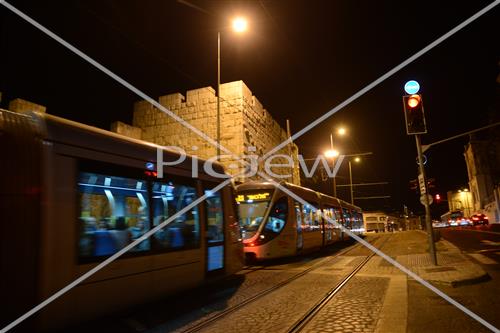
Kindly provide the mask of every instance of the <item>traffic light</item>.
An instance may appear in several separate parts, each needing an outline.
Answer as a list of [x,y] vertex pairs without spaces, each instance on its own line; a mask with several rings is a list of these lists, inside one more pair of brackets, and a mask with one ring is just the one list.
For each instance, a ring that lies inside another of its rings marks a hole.
[[441,200],[440,194],[436,194],[435,196],[435,200],[438,204]]
[[405,115],[407,134],[410,135],[419,134],[423,134],[427,133],[423,104],[422,96],[419,94],[412,94],[403,96],[403,102]]

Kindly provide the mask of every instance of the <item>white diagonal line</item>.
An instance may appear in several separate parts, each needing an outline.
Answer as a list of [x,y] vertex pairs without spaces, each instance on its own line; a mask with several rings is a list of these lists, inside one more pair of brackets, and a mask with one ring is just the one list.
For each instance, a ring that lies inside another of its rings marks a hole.
[[6,0],[1,0],[0,4],[4,6],[23,19],[74,53],[113,79],[117,82],[154,106],[177,121],[190,130],[207,141],[214,146],[218,147],[227,154],[234,156],[229,150],[214,140],[205,133],[189,123],[162,105],[139,89],[92,58],[74,46],[63,39],[53,32],[10,4]]
[[380,250],[375,247],[371,244],[355,234],[341,224],[338,223],[327,216],[319,209],[277,182],[262,172],[259,172],[259,175],[267,180],[282,191],[304,205],[310,206],[314,212],[319,211],[322,217],[338,227],[352,238],[363,245],[376,254],[383,258],[397,268],[429,289],[471,317],[492,331],[498,333],[500,332],[496,327],[473,312],[425,280]]
[[381,76],[377,79],[360,90],[350,97],[297,132],[262,156],[261,159],[265,160],[266,158],[282,148],[286,145],[289,144],[331,116],[357,99],[378,85],[382,82],[396,73],[450,37],[480,17],[492,9],[500,3],[500,0],[496,0],[473,15],[443,35],[432,42],[410,57]]
[[[49,297],[15,320],[8,325],[1,329],[1,333],[7,332],[42,309],[49,304],[60,297],[97,272],[136,246],[143,241],[147,239],[156,232],[168,225],[168,224],[179,216],[185,213],[206,199],[208,195],[204,194],[157,226],[144,234],[142,236],[126,246],[72,282]],[[223,182],[211,189],[211,193],[214,193],[230,183],[232,178],[228,178]]]

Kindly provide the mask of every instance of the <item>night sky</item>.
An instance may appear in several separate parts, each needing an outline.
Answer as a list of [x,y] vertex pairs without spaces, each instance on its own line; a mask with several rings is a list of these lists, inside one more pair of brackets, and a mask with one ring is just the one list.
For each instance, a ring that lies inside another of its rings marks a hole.
[[[287,117],[291,122],[292,132],[296,132],[491,2],[489,1],[408,1],[403,4],[398,1],[189,1],[190,7],[180,1],[22,1],[10,0],[12,4],[154,98],[162,95],[216,84],[217,31],[222,31],[222,83],[242,79],[267,109],[284,128]],[[364,208],[400,209],[405,203],[413,210],[422,210],[415,192],[409,190],[409,180],[416,178],[416,152],[414,138],[406,135],[402,105],[403,84],[411,78],[421,83],[429,133],[421,141],[428,143],[486,125],[498,95],[495,80],[499,72],[500,48],[500,7],[491,11],[296,141],[304,157],[312,157],[329,147],[329,131],[341,124],[348,128],[350,135],[335,142],[343,153],[374,152],[358,165],[353,165],[354,183],[387,181],[388,185],[359,189],[355,196],[390,195],[390,199],[357,201]],[[0,5],[0,89],[3,93],[2,107],[6,108],[9,100],[19,97],[47,106],[49,113],[107,129],[115,119],[131,123],[133,104],[138,97]],[[463,152],[466,138],[431,148],[428,153],[427,176],[435,178],[437,187],[432,193],[440,193],[466,186],[467,178]],[[228,29],[229,19],[237,15],[247,16],[250,31],[237,37]],[[338,184],[347,183],[347,162],[340,171]],[[331,191],[331,184],[305,184],[324,191]],[[446,208],[433,205],[434,216]],[[339,191],[340,197],[348,199],[347,192]]]

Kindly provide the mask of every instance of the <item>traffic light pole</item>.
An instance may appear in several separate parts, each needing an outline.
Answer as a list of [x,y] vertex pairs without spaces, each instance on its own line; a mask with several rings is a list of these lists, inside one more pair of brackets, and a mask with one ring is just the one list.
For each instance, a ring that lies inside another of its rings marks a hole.
[[435,247],[433,230],[431,220],[430,208],[430,204],[428,196],[427,179],[426,180],[425,170],[423,162],[423,156],[420,135],[416,134],[415,137],[418,156],[419,166],[419,170],[420,174],[424,181],[424,185],[425,193],[421,193],[423,201],[425,208],[425,220],[427,232],[429,247],[429,252],[432,264],[437,266],[437,260]]

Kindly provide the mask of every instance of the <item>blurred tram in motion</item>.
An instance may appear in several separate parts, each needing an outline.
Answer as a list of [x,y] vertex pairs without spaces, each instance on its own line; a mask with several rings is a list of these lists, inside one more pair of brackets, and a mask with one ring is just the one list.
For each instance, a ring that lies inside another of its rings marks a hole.
[[[293,193],[307,201],[310,205],[304,205],[277,188],[272,183],[264,182],[248,182],[237,186],[237,193],[236,200],[238,205],[239,215],[245,254],[248,260],[268,259],[295,255],[316,250],[327,245],[350,237],[339,227],[338,223],[360,236],[363,232],[363,222],[361,209],[336,198],[302,187],[286,183],[280,184]],[[322,213],[331,220],[329,221],[322,217]]]
[[[31,332],[62,327],[113,312],[217,279],[240,270],[245,262],[235,208],[233,188],[229,185],[214,193],[209,191],[222,181],[203,172],[202,161],[194,161],[189,157],[175,166],[164,167],[164,178],[157,178],[156,169],[157,150],[159,146],[49,115],[15,113],[0,109],[0,144],[2,155],[0,163],[1,279],[0,295],[3,305],[0,317],[0,325],[3,327],[70,283],[204,194],[209,195],[207,199],[178,217],[168,225],[40,311],[33,319],[14,329]],[[175,152],[163,150],[163,161],[178,161],[179,155]],[[200,163],[197,178],[192,177],[192,163]],[[212,166],[217,173],[224,173],[222,166],[216,164]]]

